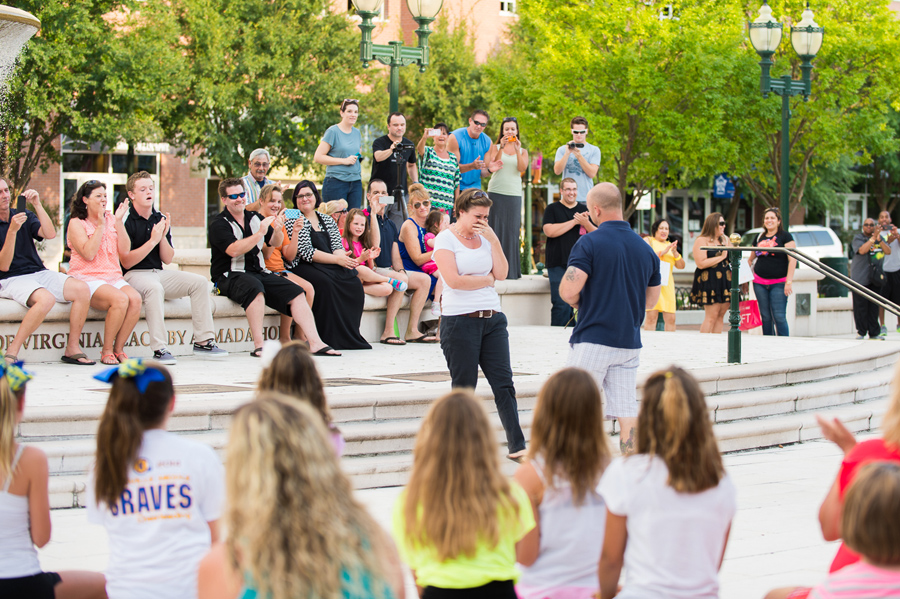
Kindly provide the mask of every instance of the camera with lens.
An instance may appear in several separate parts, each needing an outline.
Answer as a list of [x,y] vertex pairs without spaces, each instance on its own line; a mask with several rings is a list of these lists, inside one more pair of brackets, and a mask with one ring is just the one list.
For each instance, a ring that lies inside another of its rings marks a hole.
[[408,142],[404,140],[395,146],[393,150],[393,154],[401,156],[407,152],[415,149],[415,144]]

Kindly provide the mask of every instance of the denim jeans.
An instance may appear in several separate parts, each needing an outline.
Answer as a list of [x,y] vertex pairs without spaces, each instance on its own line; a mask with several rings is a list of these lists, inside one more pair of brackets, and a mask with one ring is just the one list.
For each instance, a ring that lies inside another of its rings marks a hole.
[[762,322],[763,334],[768,335],[789,336],[789,330],[786,315],[787,297],[784,292],[785,284],[781,283],[766,285],[754,283],[754,289],[757,300]]
[[561,299],[559,292],[560,283],[566,271],[566,267],[549,267],[548,271],[550,286],[551,308],[551,326],[565,326],[574,315],[574,311],[571,306]]
[[326,202],[344,198],[348,204],[348,209],[361,208],[362,198],[362,184],[360,180],[350,181],[343,181],[333,177],[326,177],[323,182],[321,193],[322,200]]
[[451,387],[465,387],[474,389],[477,385],[479,364],[492,389],[498,414],[506,434],[509,454],[525,449],[525,440],[520,424],[510,362],[509,339],[506,315],[498,313],[491,318],[472,318],[463,315],[442,317],[440,327],[441,345],[451,376]]

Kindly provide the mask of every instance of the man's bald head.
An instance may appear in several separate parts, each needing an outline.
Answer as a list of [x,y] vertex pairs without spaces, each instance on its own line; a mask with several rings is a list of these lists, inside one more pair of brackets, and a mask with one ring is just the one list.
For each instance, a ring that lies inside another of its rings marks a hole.
[[603,182],[595,186],[588,192],[586,200],[589,209],[593,214],[597,208],[602,215],[602,221],[611,220],[623,220],[623,201],[622,196],[617,186],[611,183]]

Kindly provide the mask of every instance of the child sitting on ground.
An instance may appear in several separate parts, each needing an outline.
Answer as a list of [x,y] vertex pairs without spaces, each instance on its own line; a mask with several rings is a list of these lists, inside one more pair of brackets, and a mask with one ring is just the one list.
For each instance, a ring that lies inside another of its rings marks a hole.
[[348,212],[345,226],[342,236],[342,245],[351,257],[357,260],[360,264],[356,268],[358,278],[362,281],[365,293],[371,295],[379,297],[386,297],[394,291],[406,291],[408,283],[379,274],[375,270],[374,259],[380,255],[380,247],[373,245],[371,237],[371,223],[365,211],[355,208]]
[[[429,249],[433,251],[434,247],[434,239],[440,232],[450,227],[450,219],[449,215],[438,210],[432,210],[426,218],[425,227],[427,232],[424,236],[425,243]],[[421,265],[422,271],[428,274],[437,276],[437,280],[434,291],[434,297],[431,310],[433,315],[437,317],[441,316],[440,303],[443,284],[436,264],[432,259]]]
[[50,541],[51,523],[48,489],[48,461],[46,455],[37,447],[28,447],[15,441],[15,434],[23,415],[27,381],[33,377],[21,368],[22,362],[9,364],[0,360],[0,598],[65,599],[75,597],[89,599],[106,598],[105,579],[102,573],[73,571],[55,573],[42,571],[35,547],[43,547]]
[[[673,366],[667,370],[654,373],[646,380],[637,427],[637,449],[635,454],[614,460],[603,474],[598,489],[607,506],[605,536],[599,564],[600,598],[605,599],[620,598],[715,599],[719,591],[718,571],[721,566],[732,520],[736,511],[736,488],[725,471],[710,420],[706,401],[697,381],[683,369]],[[623,563],[627,577],[620,592],[618,586]]]
[[823,583],[813,588],[809,594],[810,599],[837,599],[843,597],[852,597],[856,599],[870,599],[900,596],[900,512],[896,509],[900,502],[900,466],[895,462],[874,462],[862,467],[846,493],[841,522],[841,533],[844,544],[862,557],[860,561],[831,574]]

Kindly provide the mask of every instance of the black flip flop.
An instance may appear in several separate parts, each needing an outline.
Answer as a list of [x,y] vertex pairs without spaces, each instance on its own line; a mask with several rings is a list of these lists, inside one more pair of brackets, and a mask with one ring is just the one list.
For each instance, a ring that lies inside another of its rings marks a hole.
[[340,357],[342,355],[338,353],[327,353],[330,351],[336,351],[330,346],[326,346],[317,351],[312,354],[318,356],[336,357]]
[[260,358],[263,350],[263,348],[255,348],[254,350],[250,352],[250,356],[256,358]]
[[415,343],[432,344],[439,343],[439,340],[433,336],[429,335],[423,335],[417,338],[404,340],[408,343]]
[[[72,356],[68,356],[64,355],[61,357],[61,361],[68,364],[87,366],[92,366],[96,364],[96,362],[88,359],[84,353],[79,353]],[[87,362],[79,361],[83,358],[89,360]]]
[[406,345],[406,341],[403,340],[395,336],[382,339],[381,338],[380,343],[382,344],[394,346],[401,346]]

